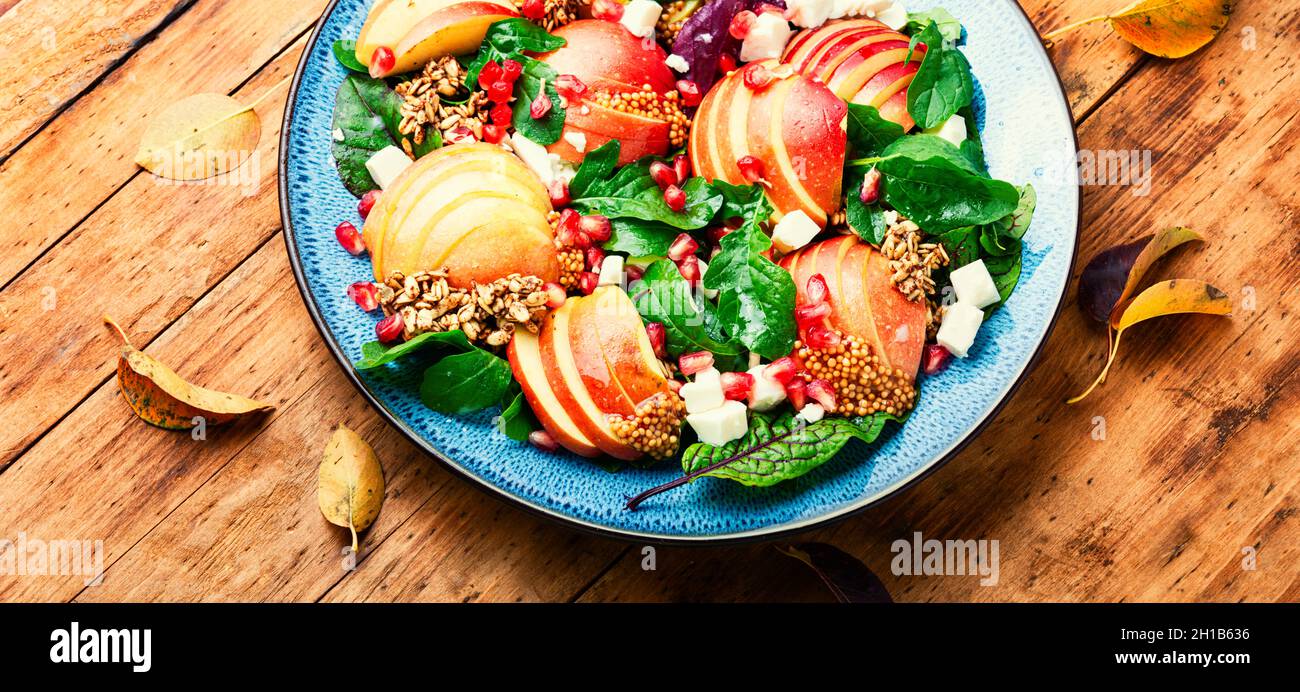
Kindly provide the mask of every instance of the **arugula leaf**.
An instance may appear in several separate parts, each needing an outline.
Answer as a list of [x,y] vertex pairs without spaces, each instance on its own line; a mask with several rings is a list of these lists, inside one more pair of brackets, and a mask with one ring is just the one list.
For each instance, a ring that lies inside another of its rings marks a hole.
[[707,324],[711,312],[716,317],[712,304],[698,299],[674,263],[664,258],[648,266],[643,279],[632,287],[633,299],[638,311],[647,322],[659,322],[665,326],[667,352],[674,356],[687,352],[708,351],[720,358],[738,357],[744,352],[738,344],[719,341],[708,333]]
[[425,371],[420,390],[421,399],[428,408],[446,414],[463,414],[487,408],[499,403],[513,383],[512,372],[507,361],[485,350],[475,349],[443,358]]
[[[382,80],[373,79],[367,75],[350,74],[343,81],[336,98],[333,127],[342,133],[342,140],[332,139],[331,148],[341,180],[354,195],[359,196],[378,187],[370,175],[365,164],[375,153],[389,146],[400,146],[404,137],[400,132],[402,99]],[[441,140],[435,129],[430,129],[424,143],[412,148],[417,158],[441,146]]]
[[615,170],[621,153],[621,145],[618,139],[612,139],[603,145],[585,154],[569,186],[569,191],[572,198],[580,198],[585,196],[594,183],[608,180]]
[[356,45],[355,41],[349,40],[338,40],[332,46],[332,51],[338,62],[345,68],[351,71],[366,74],[368,74],[368,68],[356,59]]
[[422,333],[407,341],[396,344],[390,347],[376,341],[364,344],[362,348],[363,358],[355,363],[357,370],[369,370],[383,366],[431,344],[449,345],[463,352],[474,348],[460,329],[446,332],[428,332]]
[[[523,70],[515,85],[513,97],[517,100],[512,123],[515,129],[529,139],[544,145],[549,145],[559,140],[564,124],[566,111],[554,86],[558,74],[551,66],[532,57],[526,53],[542,53],[555,50],[565,45],[565,39],[551,35],[543,28],[525,19],[516,17],[495,22],[488,29],[478,51],[471,61],[467,73],[466,84],[475,85],[482,68],[490,61],[502,62],[508,58],[522,63]],[[528,107],[543,89],[543,84],[553,106],[546,116],[540,119],[532,119]]]
[[936,24],[941,35],[944,39],[955,43],[962,38],[963,29],[961,23],[946,10],[942,8],[938,8],[927,11],[909,13],[909,19],[904,31],[910,35],[914,35],[925,30],[932,22]]
[[725,219],[740,215],[742,226],[722,238],[720,252],[710,263],[703,279],[705,287],[719,291],[717,316],[723,329],[750,350],[771,360],[790,354],[797,332],[792,317],[795,306],[795,284],[790,274],[761,254],[771,247],[771,241],[760,225],[772,214],[772,206],[758,185],[745,188],[715,180],[713,186],[721,191],[725,202],[722,211]]
[[756,413],[751,416],[749,430],[745,437],[720,447],[697,443],[688,448],[682,458],[683,472],[694,477],[712,477],[732,480],[748,486],[767,487],[804,475],[830,460],[853,438],[870,444],[878,438],[889,421],[900,420],[882,412],[866,418],[852,420],[836,417],[828,417],[809,425],[788,411],[778,416]]
[[848,103],[848,140],[852,150],[856,156],[875,156],[880,154],[891,144],[904,137],[905,132],[901,125],[885,119],[880,114],[877,108],[868,105]]
[[1015,187],[1005,182],[988,179],[956,164],[945,158],[936,157],[920,160],[900,157],[892,158],[886,157],[877,164],[884,175],[882,181],[882,197],[888,204],[929,233],[941,234],[956,228],[991,223],[1013,212],[1017,207],[1019,194]]
[[[498,427],[510,439],[520,442],[526,442],[532,432],[540,428],[523,394],[516,386],[512,386],[506,393],[511,402],[505,405],[498,419]],[[509,396],[513,392],[513,399]]]
[[650,175],[648,163],[637,163],[624,167],[609,184],[588,186],[589,196],[574,199],[570,205],[584,214],[597,213],[613,219],[627,218],[657,222],[682,230],[693,230],[705,227],[722,207],[722,197],[701,177],[690,178],[682,187],[687,197],[686,209],[679,213],[668,207],[658,186]]
[[925,43],[927,49],[922,64],[908,88],[907,104],[909,113],[920,127],[925,129],[937,127],[963,107],[971,104],[974,94],[974,85],[969,62],[957,48],[946,42],[937,24],[932,20],[924,31],[914,36],[913,42]]

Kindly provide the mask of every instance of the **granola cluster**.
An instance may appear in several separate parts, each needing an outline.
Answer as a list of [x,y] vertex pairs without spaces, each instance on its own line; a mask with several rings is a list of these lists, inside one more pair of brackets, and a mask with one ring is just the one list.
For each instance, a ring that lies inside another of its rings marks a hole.
[[404,324],[404,338],[408,340],[421,333],[462,330],[470,341],[494,348],[506,345],[516,329],[522,328],[536,335],[546,314],[547,293],[542,288],[543,282],[539,277],[514,274],[487,284],[474,283],[471,289],[455,288],[448,285],[446,268],[440,270],[421,272],[408,276],[396,271],[383,283],[377,285],[380,303],[385,315],[400,313]]
[[423,144],[429,128],[436,129],[445,140],[458,128],[466,128],[473,133],[476,139],[481,139],[489,105],[488,97],[483,91],[466,89],[465,82],[466,72],[455,57],[447,56],[429,63],[417,76],[396,86],[395,91],[403,100],[399,130],[404,137],[402,144],[408,155],[414,155],[412,144],[416,146]]
[[[592,0],[544,0],[544,13],[539,22],[548,32],[552,32],[556,29],[580,18],[579,12],[590,5]],[[522,12],[526,0],[514,0],[514,5]]]

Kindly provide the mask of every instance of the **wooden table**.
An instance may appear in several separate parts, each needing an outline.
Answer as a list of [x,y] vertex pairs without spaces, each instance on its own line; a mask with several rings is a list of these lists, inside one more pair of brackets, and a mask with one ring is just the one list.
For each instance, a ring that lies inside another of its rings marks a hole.
[[[288,77],[326,0],[102,0],[91,5],[43,0],[0,0],[0,167],[6,250],[0,257],[0,392],[0,539],[103,540],[103,584],[86,587],[82,576],[0,576],[0,601],[237,600],[489,600],[493,601],[826,600],[812,573],[768,545],[656,551],[655,571],[643,570],[643,547],[585,535],[538,519],[459,482],[389,429],[352,389],[311,324],[292,280],[281,235],[274,162]],[[898,600],[1300,600],[1297,297],[1300,51],[1296,4],[1243,0],[1223,37],[1191,58],[1174,62],[1145,57],[1099,25],[1074,33],[1052,51],[1074,107],[1085,150],[1152,150],[1154,184],[1146,198],[1123,186],[1086,188],[1080,257],[1172,224],[1194,225],[1211,241],[1162,265],[1159,274],[1209,279],[1239,301],[1233,319],[1190,317],[1156,321],[1135,329],[1109,382],[1081,406],[1061,404],[1094,376],[1103,357],[1105,335],[1069,304],[1026,385],[977,441],[928,480],[863,515],[799,538],[833,543],[868,563]],[[268,91],[255,186],[161,186],[131,162],[150,113],[189,94],[221,91],[247,102]],[[278,409],[263,421],[210,431],[204,441],[146,426],[121,401],[114,375],[117,340],[99,321],[112,313],[141,346],[197,383],[272,401]],[[315,506],[318,452],[340,420],[372,441],[388,476],[387,500],[352,572],[343,569],[344,532],[325,523]],[[917,531],[930,538],[999,540],[1000,580],[987,588],[975,577],[892,577],[890,544]],[[1038,27],[1053,29],[1121,1],[1024,0]]]

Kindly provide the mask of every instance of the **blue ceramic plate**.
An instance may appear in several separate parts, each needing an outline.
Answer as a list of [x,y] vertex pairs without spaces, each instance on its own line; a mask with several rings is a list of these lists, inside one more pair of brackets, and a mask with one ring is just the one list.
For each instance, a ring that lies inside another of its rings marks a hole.
[[1014,296],[982,329],[972,355],[924,382],[920,402],[909,421],[870,446],[854,442],[831,462],[802,478],[768,489],[747,488],[725,480],[705,479],[652,499],[635,512],[623,510],[625,498],[679,476],[682,470],[669,462],[650,470],[625,470],[612,474],[576,456],[546,454],[506,438],[492,424],[493,413],[451,418],[425,409],[418,396],[420,372],[412,367],[360,374],[351,365],[374,334],[374,318],[361,312],[344,292],[349,283],[371,279],[370,263],[340,250],[332,231],[341,220],[356,218],[356,201],[339,182],[330,153],[333,100],[345,73],[330,52],[334,40],[356,38],[368,8],[366,0],[335,0],[320,22],[297,71],[281,141],[280,196],[288,252],[307,307],[345,372],[378,410],[416,444],[468,480],[536,512],[582,528],[623,537],[666,542],[702,542],[761,537],[810,528],[868,507],[927,475],[972,439],[1011,395],[1049,334],[1063,299],[1075,256],[1080,192],[1067,173],[1077,151],[1073,120],[1058,77],[1032,24],[1013,0],[908,0],[909,10],[943,5],[963,22],[968,32],[964,48],[983,93],[977,104],[992,175],[1016,183],[1032,182],[1038,192],[1038,208],[1025,242],[1023,275]]

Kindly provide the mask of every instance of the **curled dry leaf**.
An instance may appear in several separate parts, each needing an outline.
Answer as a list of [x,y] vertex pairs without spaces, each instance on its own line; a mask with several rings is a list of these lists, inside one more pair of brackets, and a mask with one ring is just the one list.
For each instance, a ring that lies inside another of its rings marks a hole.
[[252,105],[245,106],[229,96],[209,93],[191,96],[171,105],[153,119],[145,133],[135,160],[138,165],[162,178],[184,181],[199,180],[226,173],[239,167],[255,150],[260,138],[261,125]]
[[1117,306],[1131,297],[1149,269],[1161,257],[1180,245],[1203,238],[1193,230],[1182,227],[1172,227],[1133,242],[1103,251],[1091,260],[1081,274],[1078,295],[1079,304],[1086,314],[1101,323],[1109,323]]
[[1161,282],[1150,287],[1128,302],[1116,307],[1116,315],[1108,326],[1115,330],[1106,364],[1098,377],[1086,391],[1066,403],[1073,404],[1087,397],[1106,377],[1115,359],[1123,332],[1138,323],[1154,318],[1177,314],[1195,313],[1217,315],[1230,315],[1232,303],[1224,292],[1203,281],[1178,279]]
[[139,417],[152,425],[171,430],[191,430],[200,421],[208,427],[230,422],[245,415],[272,410],[274,406],[238,395],[215,391],[190,384],[161,362],[133,347],[122,330],[111,318],[105,317],[105,322],[114,328],[124,341],[118,364],[118,380],[123,397]]
[[1145,52],[1162,58],[1179,58],[1190,54],[1211,42],[1226,26],[1232,10],[1233,0],[1140,0],[1115,13],[1094,17],[1074,23],[1048,34],[1044,38],[1049,46],[1059,37],[1076,28],[1101,21],[1108,21],[1116,33]]
[[892,599],[881,580],[862,562],[837,547],[822,543],[800,543],[778,548],[782,553],[795,558],[812,568],[840,603],[891,603]]
[[345,426],[339,425],[328,442],[318,472],[318,505],[325,518],[332,524],[349,528],[352,538],[352,550],[355,555],[358,549],[358,533],[368,528],[378,516],[384,499],[385,485],[381,466],[371,447],[354,432]]

